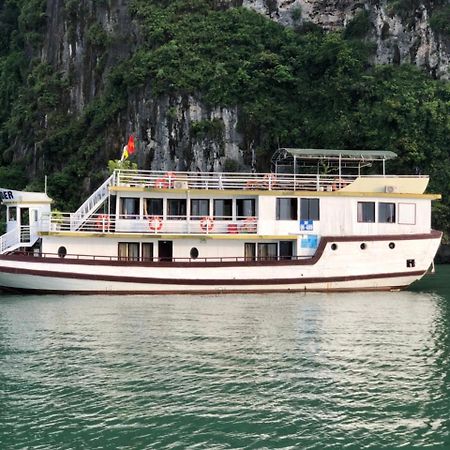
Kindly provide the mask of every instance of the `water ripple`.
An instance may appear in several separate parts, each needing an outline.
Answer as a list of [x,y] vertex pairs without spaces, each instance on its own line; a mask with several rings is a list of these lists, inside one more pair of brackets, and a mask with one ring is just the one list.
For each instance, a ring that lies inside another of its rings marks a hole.
[[118,448],[223,449],[298,448],[309,449],[445,447],[450,444],[450,389],[449,359],[450,301],[434,294],[405,292],[392,294],[298,295],[191,297],[3,297],[0,315],[0,449]]

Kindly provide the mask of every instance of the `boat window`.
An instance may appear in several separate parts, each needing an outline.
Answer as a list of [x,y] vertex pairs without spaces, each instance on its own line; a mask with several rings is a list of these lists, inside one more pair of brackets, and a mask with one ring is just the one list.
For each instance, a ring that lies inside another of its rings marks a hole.
[[300,201],[300,220],[307,220],[320,221],[320,210],[319,199],[315,198],[302,198]]
[[139,260],[139,243],[119,242],[118,245],[118,259],[121,260]]
[[191,212],[190,212],[192,221],[193,220],[199,220],[203,217],[209,216],[210,215],[209,210],[209,200],[207,199],[192,199],[191,202]]
[[373,202],[358,202],[357,205],[357,221],[360,222],[372,223],[375,222],[375,203]]
[[67,250],[66,247],[62,246],[58,248],[58,255],[60,258],[64,258],[67,254]]
[[215,199],[214,202],[214,218],[220,220],[232,220],[232,199]]
[[236,215],[238,220],[241,219],[245,219],[249,217],[254,217],[255,215],[255,199],[237,199],[236,202]]
[[190,257],[193,259],[197,259],[199,255],[199,252],[197,248],[196,247],[192,247],[190,251]]
[[276,260],[277,258],[277,244],[275,243],[258,243],[258,259],[261,260]]
[[144,216],[163,216],[163,199],[161,198],[148,198],[144,200]]
[[388,203],[380,202],[378,205],[378,222],[383,223],[395,223],[396,219],[395,214],[395,203]]
[[297,198],[276,198],[276,220],[297,220]]
[[17,208],[15,207],[8,207],[8,221],[16,221],[17,219]]
[[167,220],[186,220],[186,199],[167,199]]
[[123,196],[120,200],[120,210],[119,214],[121,215],[121,218],[130,219],[137,219],[139,214],[139,198],[123,198]]
[[279,246],[279,253],[280,259],[290,259],[294,256],[293,251],[293,242],[291,241],[280,241]]
[[142,243],[142,259],[145,261],[152,261],[154,256],[153,243]]
[[244,256],[245,260],[251,261],[255,261],[256,259],[256,244],[254,243],[245,243],[244,248]]

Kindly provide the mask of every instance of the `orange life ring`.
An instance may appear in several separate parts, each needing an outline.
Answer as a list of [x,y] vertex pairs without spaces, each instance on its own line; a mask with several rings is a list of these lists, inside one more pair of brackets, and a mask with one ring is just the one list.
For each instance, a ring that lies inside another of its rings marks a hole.
[[245,185],[245,189],[252,190],[257,189],[258,185],[258,181],[251,179],[247,181]]
[[268,173],[264,175],[263,181],[262,183],[263,187],[273,189],[274,185],[275,187],[276,179],[276,175],[272,173]]
[[174,182],[176,179],[175,173],[173,172],[166,172],[166,174],[164,176],[168,183],[170,188],[173,188],[174,184]]
[[159,231],[161,230],[163,225],[163,221],[161,217],[157,216],[150,216],[148,218],[147,217],[149,229],[152,231]]
[[214,221],[213,217],[207,216],[203,217],[202,217],[200,221],[200,227],[202,231],[206,232],[210,232],[213,230],[214,226]]
[[257,221],[256,217],[247,217],[244,221],[240,228],[240,231],[244,233],[253,233],[257,231]]
[[332,191],[335,191],[343,188],[349,184],[347,180],[341,179],[335,179],[332,185]]
[[105,214],[99,214],[96,221],[96,228],[99,230],[105,231],[109,231],[110,227],[110,219],[109,215]]
[[160,189],[164,189],[173,188],[174,184],[175,179],[176,181],[175,173],[173,172],[166,172],[163,176],[155,180],[155,188]]
[[169,183],[167,179],[163,178],[157,178],[155,182],[155,188],[160,189],[168,189],[169,187]]

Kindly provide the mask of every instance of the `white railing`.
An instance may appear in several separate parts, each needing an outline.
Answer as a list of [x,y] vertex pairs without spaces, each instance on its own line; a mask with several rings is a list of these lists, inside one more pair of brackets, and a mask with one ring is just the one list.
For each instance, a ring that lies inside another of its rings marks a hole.
[[112,174],[88,199],[84,202],[76,212],[71,215],[70,222],[70,229],[75,232],[101,205],[109,196],[109,186],[116,184],[115,179],[115,174]]
[[[257,217],[236,217],[235,220],[222,220],[211,217],[193,218],[189,218],[185,216],[166,218],[159,216],[134,216],[98,214],[93,214],[82,223],[76,231],[82,233],[124,233],[173,234],[193,234],[197,235],[220,234],[252,234],[257,233],[258,226]],[[73,231],[70,214],[62,213],[58,212],[44,219],[42,223],[42,230],[53,232],[60,231]]]
[[18,247],[20,243],[20,231],[19,227],[16,228],[6,233],[1,236],[0,237],[0,254],[3,254],[13,249]]
[[37,223],[31,227],[29,225],[17,227],[9,232],[5,233],[4,235],[0,236],[0,255],[16,249],[20,247],[31,247],[35,243],[38,238],[37,232],[38,232],[39,227]]
[[204,190],[213,189],[224,190],[228,189],[239,190],[283,190],[334,191],[346,186],[355,180],[357,176],[316,175],[312,174],[301,175],[266,173],[249,173],[187,172],[174,172],[134,170],[116,170],[115,175],[115,181],[118,186],[130,186],[163,189],[200,189]]

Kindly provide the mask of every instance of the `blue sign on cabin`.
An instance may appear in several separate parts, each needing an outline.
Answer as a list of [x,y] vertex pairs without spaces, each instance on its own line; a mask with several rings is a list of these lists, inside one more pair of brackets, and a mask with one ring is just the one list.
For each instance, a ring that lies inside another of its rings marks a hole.
[[300,220],[300,231],[313,231],[314,226],[313,225],[313,220]]
[[303,236],[301,240],[301,248],[317,248],[318,244],[318,236],[316,235],[306,235],[308,236]]

